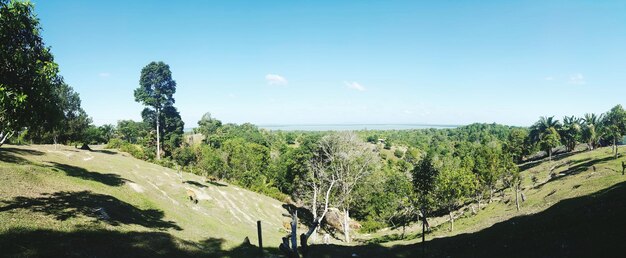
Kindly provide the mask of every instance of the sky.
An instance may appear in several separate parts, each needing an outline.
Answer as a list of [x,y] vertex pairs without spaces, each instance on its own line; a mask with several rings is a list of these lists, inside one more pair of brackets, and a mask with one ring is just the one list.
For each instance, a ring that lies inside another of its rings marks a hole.
[[265,124],[382,124],[386,123],[461,124],[480,122],[527,126],[544,116],[582,115],[588,112],[601,113],[618,104],[626,105],[626,1],[323,1],[241,1],[237,0],[195,1],[68,1],[32,0],[41,23],[45,44],[50,46],[66,82],[80,93],[83,107],[98,126],[124,119],[139,120],[143,106],[134,100],[133,91],[138,88],[141,69],[152,61],[162,61],[169,65],[177,85],[176,104],[187,127],[195,127],[203,114],[209,112],[222,122]]

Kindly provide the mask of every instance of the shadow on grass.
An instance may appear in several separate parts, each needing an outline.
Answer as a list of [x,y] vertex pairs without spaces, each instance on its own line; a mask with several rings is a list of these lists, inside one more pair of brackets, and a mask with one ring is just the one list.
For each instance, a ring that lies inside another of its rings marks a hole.
[[188,180],[183,182],[184,183],[188,184],[193,185],[200,188],[207,188],[208,186],[201,183],[194,181]]
[[228,186],[225,184],[223,184],[216,181],[213,181],[207,180],[206,183],[216,186],[223,187]]
[[[258,257],[259,249],[255,246],[243,244],[230,250],[223,250],[224,240],[219,238],[208,238],[199,242],[192,242],[183,240],[163,232],[121,232],[105,230],[94,230],[84,229],[71,232],[65,232],[49,230],[34,230],[12,229],[0,234],[0,250],[2,250],[2,256],[17,257],[230,257],[235,258]],[[267,250],[276,253],[275,249]]]
[[102,153],[112,155],[118,154],[118,152],[109,150],[92,150],[90,151],[95,152]]
[[[564,200],[541,212],[535,214],[516,217],[477,232],[429,240],[426,244],[398,245],[391,247],[386,247],[374,244],[361,246],[316,245],[311,247],[312,257],[350,257],[353,253],[361,257],[623,257],[626,252],[623,247],[623,241],[626,237],[626,220],[622,219],[626,211],[626,181],[589,195]],[[421,255],[425,246],[426,256]]]
[[45,153],[40,151],[34,150],[24,149],[5,147],[0,147],[0,161],[9,163],[24,164],[31,164],[31,162],[24,158],[20,157],[21,156],[30,155],[35,156],[39,156],[44,154]]
[[[537,166],[544,163],[544,162],[549,160],[548,156],[535,159],[531,160],[519,165],[519,168],[521,171],[536,167]],[[580,151],[573,151],[571,152],[566,152],[557,154],[553,154],[552,160],[550,161],[558,161],[574,155],[582,152]]]
[[121,186],[126,182],[131,180],[125,179],[118,175],[109,173],[105,174],[88,170],[80,167],[54,162],[50,162],[53,166],[55,168],[64,172],[69,176],[80,178],[86,180],[94,181],[111,186]]
[[[163,220],[164,214],[161,210],[153,209],[149,209],[143,210],[109,195],[97,194],[89,191],[71,192],[62,191],[44,195],[40,197],[16,197],[11,200],[1,202],[0,212],[4,212],[19,209],[25,209],[31,212],[40,213],[52,216],[61,221],[81,216],[97,219],[101,219],[115,226],[122,224],[131,224],[140,225],[148,228],[169,229],[182,230],[175,222]],[[99,210],[101,207],[107,215],[108,219],[103,219],[103,213]]]

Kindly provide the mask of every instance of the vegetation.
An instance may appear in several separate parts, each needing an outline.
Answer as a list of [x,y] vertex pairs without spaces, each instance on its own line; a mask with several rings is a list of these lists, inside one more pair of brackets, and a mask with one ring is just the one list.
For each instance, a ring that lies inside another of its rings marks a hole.
[[[167,64],[153,61],[140,70],[139,86],[134,92],[134,99],[147,107],[141,111],[142,121],[119,120],[116,125],[95,126],[81,105],[80,95],[61,77],[50,48],[43,43],[39,22],[29,2],[0,0],[0,144],[55,144],[55,146],[2,147],[0,154],[3,182],[0,212],[1,232],[0,247],[25,236],[36,239],[36,245],[44,245],[49,236],[77,239],[88,237],[99,242],[112,236],[123,249],[143,256],[149,251],[131,245],[164,245],[160,251],[166,255],[201,255],[222,243],[210,239],[200,244],[198,224],[212,232],[227,231],[224,237],[233,243],[250,234],[239,231],[240,223],[255,224],[252,214],[272,223],[272,243],[277,244],[284,230],[277,215],[282,212],[282,204],[287,203],[302,211],[301,222],[316,226],[314,240],[320,231],[333,235],[341,233],[345,243],[353,242],[356,228],[375,234],[381,228],[402,229],[399,239],[409,237],[404,230],[422,222],[422,238],[429,232],[441,232],[440,225],[449,222],[449,232],[469,227],[457,222],[485,218],[494,209],[505,209],[502,203],[507,192],[514,196],[515,213],[500,211],[510,217],[524,212],[524,206],[535,207],[553,195],[562,196],[554,186],[547,194],[544,185],[591,170],[596,174],[596,165],[603,165],[607,171],[618,165],[620,143],[626,132],[626,112],[620,104],[601,115],[567,116],[560,121],[553,116],[543,116],[529,128],[490,124],[472,124],[456,128],[343,132],[291,132],[267,131],[249,123],[240,124],[224,123],[207,113],[199,120],[193,135],[183,135],[184,124],[173,100],[177,85]],[[590,171],[585,179],[602,186],[621,181],[608,174],[598,180]],[[26,255],[56,255],[59,250],[48,246],[51,251],[34,249],[33,254],[10,247],[12,253]],[[91,150],[88,144],[104,144],[139,159],[167,167],[134,160],[114,151],[97,148]],[[112,255],[118,252],[80,250],[78,256]],[[203,220],[199,215],[216,214],[239,221]],[[222,200],[216,203],[180,204],[190,196],[194,200]],[[545,225],[540,217],[539,222],[518,219],[527,225]],[[229,196],[240,196],[244,203],[235,204]],[[202,138],[199,142],[185,140],[185,136]],[[573,189],[601,190],[580,185]],[[82,151],[57,144],[81,146]],[[609,156],[602,147],[613,146]],[[91,164],[85,163],[96,158],[104,161]],[[238,187],[271,197],[245,192]],[[614,200],[614,192],[609,190],[609,199]],[[271,205],[259,205],[258,198]],[[547,212],[549,218],[561,213]]]

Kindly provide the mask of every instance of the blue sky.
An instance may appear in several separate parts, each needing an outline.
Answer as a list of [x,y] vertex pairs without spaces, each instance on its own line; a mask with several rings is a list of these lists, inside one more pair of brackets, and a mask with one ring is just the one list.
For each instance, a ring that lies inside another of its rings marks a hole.
[[626,1],[291,1],[53,1],[33,0],[43,28],[44,41],[51,47],[65,80],[81,94],[84,108],[98,125],[124,119],[139,120],[142,106],[134,101],[133,90],[137,88],[141,68],[153,60],[168,63],[178,85],[175,104],[188,127],[193,127],[205,111],[224,122],[268,124],[355,123],[404,123],[465,124],[475,122],[494,122],[515,125],[530,125],[542,115],[581,115],[587,112],[602,113],[617,104],[626,104]]

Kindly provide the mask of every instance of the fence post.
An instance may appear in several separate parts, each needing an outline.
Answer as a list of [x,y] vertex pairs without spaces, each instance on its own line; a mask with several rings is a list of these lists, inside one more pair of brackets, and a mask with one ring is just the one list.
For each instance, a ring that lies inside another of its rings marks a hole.
[[259,250],[262,255],[263,252],[262,235],[262,231],[261,222],[259,219],[257,222],[258,236],[258,238]]

